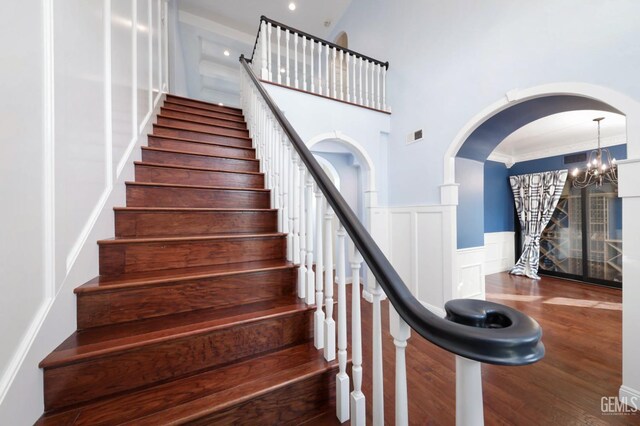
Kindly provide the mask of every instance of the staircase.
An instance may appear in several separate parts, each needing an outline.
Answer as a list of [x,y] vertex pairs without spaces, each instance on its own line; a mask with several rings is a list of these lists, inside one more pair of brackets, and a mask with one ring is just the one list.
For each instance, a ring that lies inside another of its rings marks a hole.
[[99,241],[99,276],[77,289],[77,330],[39,364],[44,371],[45,413],[37,423],[42,425],[191,424],[300,424],[329,411],[334,402],[336,363],[327,363],[313,344],[312,307],[300,302],[296,295],[297,267],[286,261],[286,235],[277,231],[278,211],[273,209],[241,110],[168,95],[142,153],[142,161],[135,163],[135,182],[126,182],[127,207],[115,208],[115,238]]

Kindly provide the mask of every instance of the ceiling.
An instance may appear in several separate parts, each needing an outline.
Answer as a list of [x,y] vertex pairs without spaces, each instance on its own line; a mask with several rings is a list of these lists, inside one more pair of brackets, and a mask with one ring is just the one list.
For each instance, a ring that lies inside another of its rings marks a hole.
[[[268,17],[322,38],[327,37],[348,6],[351,0],[292,0],[296,5],[296,11],[291,11],[287,8],[291,0],[178,0],[179,35],[184,59],[189,96],[233,106],[239,106],[239,67],[238,58],[242,54],[250,58],[253,47],[261,14]],[[229,57],[223,54],[224,50],[229,50]]]
[[612,112],[593,110],[578,110],[554,114],[541,118],[523,126],[507,136],[495,149],[488,158],[492,160],[496,160],[512,164],[517,162],[594,149],[597,145],[597,126],[593,119],[597,117],[606,117],[601,123],[601,141],[603,146],[612,146],[626,143],[626,116]]

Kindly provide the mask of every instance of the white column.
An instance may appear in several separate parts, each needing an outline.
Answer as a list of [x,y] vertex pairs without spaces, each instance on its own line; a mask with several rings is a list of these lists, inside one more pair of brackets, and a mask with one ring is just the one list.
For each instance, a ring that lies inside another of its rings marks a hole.
[[268,72],[268,76],[267,80],[271,82],[273,81],[272,56],[272,25],[269,21],[267,24],[267,38],[268,60],[268,66],[267,64]]
[[383,380],[382,339],[381,314],[381,301],[382,289],[376,280],[372,289],[372,308],[373,313],[372,317],[372,368],[373,396],[372,402],[373,408],[373,426],[384,426],[384,403]]
[[[303,35],[302,40],[302,89],[306,91],[307,89],[307,82],[306,61],[306,45],[307,39]],[[313,73],[310,74],[313,75]],[[313,56],[312,54],[311,57]],[[312,61],[311,64],[313,63]]]
[[350,418],[349,401],[349,378],[347,374],[347,316],[346,307],[347,303],[346,296],[346,278],[345,274],[346,250],[345,232],[344,227],[340,223],[337,235],[338,239],[337,243],[337,270],[338,292],[338,351],[339,371],[336,377],[336,412],[338,419],[341,423],[346,421]]
[[395,426],[408,426],[408,407],[407,384],[406,367],[405,350],[410,334],[410,328],[406,322],[401,318],[391,303],[389,303],[390,332],[394,340],[394,344],[396,348],[395,401]]
[[334,213],[330,205],[326,201],[324,220],[324,238],[323,242],[324,246],[324,281],[325,309],[324,336],[325,340],[324,347],[324,356],[327,361],[335,360],[336,352],[335,320],[333,318],[333,289],[334,285],[333,254],[333,221]]
[[277,55],[277,71],[276,69],[277,76],[277,80],[278,84],[282,84],[281,62],[281,28],[278,26],[276,26],[276,33],[277,51],[276,49]]
[[361,390],[363,373],[362,364],[362,354],[361,309],[360,302],[361,298],[360,291],[360,269],[363,258],[355,247],[351,258],[352,282],[352,306],[351,311],[352,323],[352,364],[353,390],[350,397],[351,421],[351,426],[364,426],[366,422],[366,407],[365,396]]
[[479,362],[458,356],[456,358],[456,426],[481,426],[484,424],[482,387],[481,366]]
[[337,90],[336,67],[338,66],[336,58],[337,53],[337,49],[335,48],[331,48],[332,54],[332,76],[331,87],[332,91],[331,96],[335,99],[337,99]]
[[323,246],[323,210],[324,205],[322,192],[318,186],[315,193],[316,207],[316,220],[315,251],[316,267],[315,271],[316,291],[316,309],[314,319],[314,344],[317,349],[322,349],[324,345],[324,313],[322,309],[323,299]]
[[306,221],[306,259],[307,263],[306,268],[307,278],[306,276],[307,289],[306,293],[307,297],[307,304],[312,305],[315,300],[314,295],[315,297],[315,274],[313,269],[314,231],[313,226],[314,210],[313,206],[314,194],[313,187],[314,183],[311,174],[307,172],[305,201]]
[[286,85],[291,87],[290,72],[290,34],[289,30],[285,29],[285,39],[286,45],[285,49],[286,61]]
[[310,91],[315,94],[315,84],[314,79],[315,81],[314,72],[315,74],[314,65],[314,44],[315,44],[313,40],[310,40]]
[[260,75],[263,80],[269,80],[269,69],[267,51],[268,40],[267,39],[268,35],[267,32],[267,25],[265,21],[261,21],[260,28],[260,41],[261,65],[261,71]]
[[299,87],[299,80],[298,76],[299,72],[298,71],[299,67],[298,60],[298,40],[299,38],[297,34],[294,34],[294,86],[297,90]]
[[304,164],[300,158],[299,165],[299,213],[300,225],[299,230],[300,234],[299,238],[300,242],[300,263],[298,271],[298,296],[303,299],[307,299],[307,290],[306,279],[307,281],[306,258],[307,254],[306,247],[306,198],[305,194],[306,190],[306,176]]

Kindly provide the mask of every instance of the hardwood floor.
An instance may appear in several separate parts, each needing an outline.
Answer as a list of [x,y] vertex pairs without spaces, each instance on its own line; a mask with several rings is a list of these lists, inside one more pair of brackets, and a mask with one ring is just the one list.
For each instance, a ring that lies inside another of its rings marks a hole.
[[[625,416],[601,414],[601,397],[617,396],[621,380],[621,291],[548,277],[538,282],[502,273],[486,277],[487,299],[517,308],[536,319],[543,327],[546,355],[543,360],[533,365],[522,367],[483,366],[483,385],[486,425],[625,425],[640,424],[640,413]],[[455,425],[455,364],[453,356],[412,332],[407,349],[407,365],[410,425]],[[384,356],[385,424],[394,424],[395,349],[388,328],[388,301],[383,305],[383,346]],[[371,305],[363,302],[364,388],[367,399],[367,414],[371,415]],[[308,424],[338,424],[332,412]]]

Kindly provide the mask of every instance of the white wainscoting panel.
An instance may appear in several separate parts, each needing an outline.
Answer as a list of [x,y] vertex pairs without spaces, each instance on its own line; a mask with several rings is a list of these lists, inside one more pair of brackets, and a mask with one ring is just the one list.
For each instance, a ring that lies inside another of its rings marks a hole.
[[494,232],[484,234],[484,274],[487,275],[510,270],[514,266],[515,262],[514,258],[515,254],[514,232]]
[[446,206],[418,206],[392,207],[388,208],[388,235],[389,249],[387,254],[391,262],[413,293],[423,304],[438,309],[442,309],[446,301],[450,299],[452,293],[451,288],[453,283],[451,269],[447,267],[451,262],[448,253],[452,253],[449,221],[447,215],[450,209]]
[[479,298],[484,299],[485,295],[484,262],[484,247],[474,247],[472,248],[459,249],[457,252],[458,278],[455,294],[455,298]]

